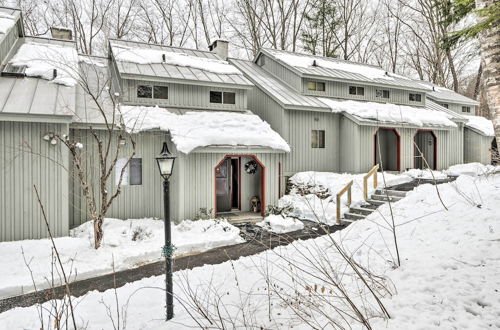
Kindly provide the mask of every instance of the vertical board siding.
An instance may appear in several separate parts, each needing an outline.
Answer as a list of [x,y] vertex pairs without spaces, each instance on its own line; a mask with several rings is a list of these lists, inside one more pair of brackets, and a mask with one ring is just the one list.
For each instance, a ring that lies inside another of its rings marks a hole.
[[48,235],[33,186],[36,185],[47,214],[52,233],[56,236],[67,235],[69,230],[68,223],[68,151],[60,142],[54,145],[42,138],[49,132],[54,132],[58,134],[68,134],[68,124],[31,123],[19,122],[0,122],[0,241],[44,238]]
[[[409,101],[410,90],[404,90],[385,87],[377,87],[368,85],[364,85],[361,83],[348,83],[333,81],[328,81],[317,79],[312,79],[304,78],[303,81],[301,90],[305,95],[329,97],[335,97],[345,99],[390,103],[414,106],[425,106],[425,93],[421,92],[411,92],[414,93],[418,93],[422,95],[422,102],[417,102]],[[325,83],[325,92],[315,91],[311,91],[307,89],[307,81],[320,81]],[[349,86],[357,86],[364,87],[364,96],[353,95],[349,95]],[[389,98],[387,99],[376,97],[376,89],[379,89],[390,90]]]
[[14,45],[18,38],[19,34],[17,23],[16,22],[16,26],[15,26],[8,31],[7,34],[0,34],[0,65],[6,59],[7,55],[11,49]]
[[[441,105],[446,104],[448,104],[448,109],[456,113],[463,115],[475,115],[476,109],[477,108],[473,105],[469,105],[453,103],[439,102],[437,103]],[[470,113],[464,112],[462,112],[462,106],[469,106],[471,110],[471,112]]]
[[[316,112],[289,110],[286,117],[289,131],[285,137],[291,147],[291,152],[285,156],[284,171],[287,175],[303,171],[322,171],[337,172],[339,168],[339,115],[337,114]],[[325,148],[311,148],[311,130],[325,130]]]
[[465,163],[475,162],[479,162],[483,164],[491,164],[491,144],[494,137],[484,136],[473,131],[467,128],[464,128],[464,159]]
[[[123,103],[151,106],[156,106],[189,107],[193,108],[219,110],[241,110],[246,108],[247,100],[247,94],[245,89],[215,87],[170,83],[133,80],[128,79],[122,81],[123,85]],[[168,86],[168,99],[137,98],[137,86],[142,84],[149,85]],[[210,91],[235,92],[235,104],[226,104],[210,103]]]
[[[375,165],[375,141],[374,137],[379,127],[371,126],[359,126],[348,118],[342,118],[340,127],[341,135],[340,139],[341,143],[340,170],[348,172],[361,173],[369,171]],[[463,128],[461,125],[455,129],[449,130],[443,130],[433,129],[436,139],[437,146],[436,169],[441,170],[446,169],[452,165],[458,164],[463,162]],[[412,128],[399,127],[395,130],[400,136],[400,170],[415,168],[414,138],[418,129]]]
[[[260,66],[275,77],[279,79],[294,89],[299,93],[302,89],[302,81],[300,76],[285,66],[281,64],[272,58],[264,54],[259,55],[265,58],[265,64]],[[258,62],[260,64],[260,57]]]
[[283,136],[283,113],[284,111],[282,107],[259,88],[254,86],[252,89],[248,91],[248,109],[265,121],[269,123],[274,130]]
[[[120,194],[113,202],[105,217],[124,219],[150,217],[163,218],[162,189],[162,180],[159,174],[155,158],[159,153],[166,138],[165,132],[148,132],[131,136],[136,143],[135,158],[142,158],[142,185],[122,185]],[[94,189],[99,190],[99,160],[95,141],[89,130],[79,129],[72,129],[71,134],[75,139],[83,144],[82,162],[86,170],[86,175]],[[72,214],[70,218],[70,226],[74,227],[89,220],[87,204],[83,196],[78,179],[74,173],[70,176],[73,181],[69,208]],[[130,157],[132,150],[132,144],[128,141],[120,150],[120,157]],[[108,192],[116,192],[115,177],[116,168],[108,181]],[[100,138],[106,143],[108,140],[107,131],[96,131]],[[115,152],[119,133],[114,133],[111,150]],[[95,195],[99,201],[99,192],[95,190]]]

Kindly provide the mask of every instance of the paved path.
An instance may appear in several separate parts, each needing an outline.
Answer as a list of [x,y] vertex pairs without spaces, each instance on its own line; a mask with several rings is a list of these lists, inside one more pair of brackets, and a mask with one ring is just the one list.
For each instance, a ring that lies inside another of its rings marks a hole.
[[[241,227],[242,233],[246,238],[248,242],[214,249],[199,254],[174,258],[174,271],[190,269],[208,264],[219,264],[229,260],[235,260],[244,256],[249,256],[282,245],[287,245],[295,240],[315,238],[344,228],[346,226],[329,226],[321,227],[314,223],[306,222],[304,230],[280,235],[270,233],[250,225]],[[73,282],[70,285],[71,296],[80,297],[90,291],[96,290],[101,292],[113,288],[116,280],[116,287],[120,287],[128,283],[152,276],[164,274],[164,261],[159,261],[134,268],[101,276]],[[63,286],[12,297],[0,300],[0,313],[13,308],[31,306],[37,303],[42,303],[52,299],[59,299],[63,297],[65,290]]]

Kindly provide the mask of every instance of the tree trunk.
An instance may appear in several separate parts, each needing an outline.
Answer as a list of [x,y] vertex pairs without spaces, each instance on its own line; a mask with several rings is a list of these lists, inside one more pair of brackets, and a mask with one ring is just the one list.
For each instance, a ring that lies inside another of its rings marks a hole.
[[96,218],[98,219],[94,219],[94,240],[95,244],[94,245],[95,249],[98,249],[101,245],[103,237],[103,232],[102,228],[103,220],[101,217]]
[[[500,70],[499,66],[500,60],[500,29],[498,23],[492,28],[482,32],[480,36],[481,42],[481,55],[484,66],[483,69],[483,83],[485,94],[486,102],[489,108],[490,116],[494,125],[497,145],[500,145]],[[480,9],[493,6],[495,4],[495,0],[476,0],[476,8]]]

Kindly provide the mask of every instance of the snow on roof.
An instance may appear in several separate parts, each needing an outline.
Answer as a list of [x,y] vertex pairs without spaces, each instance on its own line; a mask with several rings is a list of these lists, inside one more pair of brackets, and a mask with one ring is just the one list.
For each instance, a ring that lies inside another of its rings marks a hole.
[[428,88],[430,90],[426,93],[430,98],[435,99],[441,102],[447,102],[463,104],[468,104],[479,105],[479,102],[478,102],[463,95],[447,88],[437,85],[427,81],[422,81],[418,80],[417,82],[420,86]]
[[[18,66],[26,66],[25,75],[33,77],[40,77],[44,79],[49,80],[54,83],[70,86],[75,86],[77,82],[76,77],[79,69],[78,64],[78,55],[76,49],[70,46],[65,46],[53,44],[48,44],[36,42],[27,42],[22,45],[14,56],[9,62],[13,65]],[[53,70],[57,68],[57,77],[53,80]]]
[[278,150],[289,152],[290,148],[283,138],[271,128],[269,124],[253,114],[209,111],[189,111],[182,114],[177,114],[164,108],[140,106],[121,106],[120,110],[125,128],[132,133],[154,129],[169,131],[173,141],[180,152],[187,154],[199,147],[212,146],[254,146],[267,147]]
[[15,25],[16,21],[17,18],[15,16],[8,14],[4,12],[0,12],[0,34],[5,34]]
[[494,126],[492,121],[485,118],[481,116],[474,116],[464,115],[462,116],[469,120],[468,121],[465,125],[468,127],[475,129],[482,133],[483,135],[488,136],[495,136]]
[[[226,61],[216,59],[199,57],[180,52],[164,51],[160,49],[149,49],[145,48],[124,46],[114,44],[114,56],[117,61],[129,62],[139,64],[165,63],[177,66],[194,68],[219,74],[237,74],[242,75],[241,71]],[[165,56],[165,61],[163,60],[163,56]]]
[[333,112],[342,112],[350,114],[363,119],[375,120],[383,122],[396,123],[404,123],[414,125],[419,127],[426,126],[456,127],[456,124],[449,119],[454,117],[446,112],[432,110],[428,108],[422,108],[386,103],[370,102],[366,102],[347,100],[339,100],[328,98],[318,98],[331,108]]

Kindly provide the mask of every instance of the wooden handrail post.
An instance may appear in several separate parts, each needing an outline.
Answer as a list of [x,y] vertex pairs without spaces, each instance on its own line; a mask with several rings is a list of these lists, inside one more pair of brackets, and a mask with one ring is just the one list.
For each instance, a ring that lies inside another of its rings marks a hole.
[[368,181],[369,177],[373,175],[374,179],[373,181],[374,187],[375,188],[377,188],[378,184],[377,172],[379,168],[379,164],[376,164],[363,178],[363,196],[365,201],[368,200]]
[[336,213],[336,224],[340,225],[341,223],[340,218],[341,220],[341,197],[347,190],[348,196],[348,204],[350,207],[352,198],[351,189],[352,191],[353,180],[351,180],[336,196],[336,208],[337,206]]

